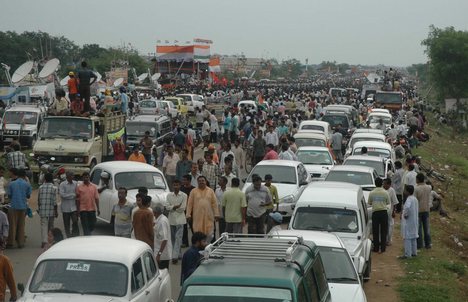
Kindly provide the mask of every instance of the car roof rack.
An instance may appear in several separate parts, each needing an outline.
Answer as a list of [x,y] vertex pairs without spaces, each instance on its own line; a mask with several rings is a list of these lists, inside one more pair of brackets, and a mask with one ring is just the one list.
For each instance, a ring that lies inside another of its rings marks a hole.
[[271,260],[275,262],[296,263],[292,257],[299,246],[305,246],[309,248],[304,242],[302,236],[286,235],[276,235],[272,236],[260,234],[233,234],[223,233],[218,240],[206,247],[204,251],[204,257],[206,260],[211,259],[244,259],[267,260]]

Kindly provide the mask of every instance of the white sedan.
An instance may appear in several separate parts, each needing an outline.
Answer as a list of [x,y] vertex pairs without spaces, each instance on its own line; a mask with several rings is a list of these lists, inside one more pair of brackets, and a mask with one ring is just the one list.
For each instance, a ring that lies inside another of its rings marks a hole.
[[99,197],[100,207],[100,215],[96,218],[109,223],[111,219],[111,212],[113,207],[118,201],[118,191],[119,187],[123,187],[127,189],[127,200],[132,203],[135,203],[137,193],[139,188],[144,187],[148,189],[148,195],[152,197],[152,204],[159,203],[165,203],[167,194],[170,192],[165,178],[162,172],[158,169],[151,165],[137,162],[121,161],[111,161],[97,164],[91,172],[91,181],[99,187],[103,185],[100,175],[105,171],[109,176],[109,183],[106,189],[101,192]]
[[93,302],[110,301],[131,301],[135,302],[152,301],[171,301],[171,279],[167,269],[159,269],[155,261],[152,249],[145,243],[138,240],[109,236],[87,236],[67,239],[56,244],[46,251],[37,259],[25,290],[19,301],[56,302],[66,301],[70,302],[87,301]]
[[307,171],[312,177],[312,181],[320,180],[324,180],[326,176],[335,163],[329,149],[325,147],[312,147],[300,147],[296,153],[298,160],[304,164]]

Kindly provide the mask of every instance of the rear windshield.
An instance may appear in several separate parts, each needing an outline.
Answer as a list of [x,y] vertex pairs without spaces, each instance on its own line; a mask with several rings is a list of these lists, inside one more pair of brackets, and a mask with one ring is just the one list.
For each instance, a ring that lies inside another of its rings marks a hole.
[[304,125],[302,126],[301,126],[300,130],[315,130],[319,131],[324,132],[325,130],[323,126],[315,125]]
[[325,180],[328,181],[332,181],[345,182],[355,184],[361,186],[370,186],[374,185],[372,179],[372,175],[369,173],[358,172],[350,171],[338,171],[334,170],[336,171],[330,171]]
[[[386,158],[390,158],[390,151],[386,149],[368,147],[367,150],[367,154],[370,156],[374,156]],[[361,155],[362,149],[363,148],[358,148],[354,149],[353,155]]]
[[311,146],[326,147],[326,144],[324,140],[313,138],[296,138],[295,141],[297,147],[307,146]]
[[293,229],[300,230],[314,230],[334,232],[342,232],[353,233],[358,232],[358,223],[356,211],[347,209],[316,207],[298,207],[293,222]]
[[262,287],[242,286],[230,286],[200,285],[194,285],[188,287],[184,294],[183,298],[180,300],[183,302],[256,302],[287,302],[292,301],[291,291],[287,289]]
[[349,126],[347,116],[341,115],[325,115],[322,117],[322,121],[328,122],[331,126],[332,127],[336,127],[339,123],[344,128],[349,128]]
[[347,165],[352,165],[365,166],[374,168],[377,173],[377,174],[382,176],[385,175],[385,165],[383,162],[379,161],[368,161],[364,160],[350,159],[352,160],[347,160],[342,164]]

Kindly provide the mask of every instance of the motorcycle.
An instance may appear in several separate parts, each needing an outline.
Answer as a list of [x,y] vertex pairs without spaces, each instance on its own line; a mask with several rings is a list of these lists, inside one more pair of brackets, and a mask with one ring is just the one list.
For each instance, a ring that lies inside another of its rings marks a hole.
[[50,159],[40,156],[34,156],[34,154],[30,154],[31,158],[35,160],[39,168],[39,176],[37,181],[39,185],[44,184],[44,178],[46,173],[52,173],[54,181],[54,185],[58,188],[59,184],[66,179],[65,171],[65,167],[63,165],[55,166],[50,163],[55,161],[55,157],[50,157]]

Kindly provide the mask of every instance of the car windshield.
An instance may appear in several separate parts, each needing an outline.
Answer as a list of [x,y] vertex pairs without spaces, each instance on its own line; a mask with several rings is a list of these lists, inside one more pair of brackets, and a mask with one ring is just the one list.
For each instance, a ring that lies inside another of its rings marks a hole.
[[383,123],[383,124],[387,124],[387,125],[392,123],[391,118],[386,116],[376,116],[374,115],[369,117],[369,122],[372,123],[380,123],[381,119]]
[[383,140],[378,138],[363,137],[360,137],[356,138],[352,138],[351,143],[350,141],[351,148],[355,146],[353,145],[357,142],[364,141],[374,141],[383,142]]
[[[155,136],[155,134],[158,130],[157,129],[157,125],[156,123],[152,123],[132,122],[127,122],[126,127],[126,131],[127,135],[131,135],[142,136],[144,135],[145,131],[150,131],[150,136]],[[152,128],[153,129],[155,130],[153,132]]]
[[134,189],[142,187],[146,187],[148,189],[166,189],[166,185],[162,174],[155,172],[131,171],[133,172],[123,172],[116,174],[115,179],[115,188],[124,187],[128,190]]
[[83,295],[88,294],[121,297],[125,296],[127,292],[127,286],[128,270],[123,264],[110,262],[68,259],[62,259],[58,260],[46,260],[41,262],[35,270],[28,290],[33,293],[45,293],[49,292],[64,293],[75,293]]
[[248,286],[202,285],[193,285],[188,287],[183,295],[182,302],[217,302],[221,301],[226,302],[287,302],[292,301],[292,296],[290,290],[279,288],[256,287]]
[[314,230],[334,232],[339,232],[354,233],[358,232],[358,223],[356,211],[347,209],[315,207],[298,207],[294,216],[293,229],[300,230]]
[[[368,147],[367,150],[367,154],[370,156],[374,156],[386,158],[390,158],[390,151],[386,149],[378,148],[374,148]],[[362,151],[362,148],[358,148],[354,149],[353,155],[360,155]]]
[[401,104],[402,102],[402,98],[400,94],[396,93],[382,93],[380,92],[375,95],[375,100],[383,104]]
[[344,128],[348,128],[349,126],[347,117],[344,115],[325,115],[322,117],[322,121],[328,122],[332,127],[335,127],[340,124]]
[[345,160],[344,165],[352,165],[365,166],[374,168],[378,175],[383,176],[385,175],[385,164],[381,161],[358,160],[356,159],[347,159],[349,160]]
[[93,137],[92,130],[92,122],[90,119],[78,118],[48,118],[44,120],[39,133],[39,137],[44,138],[56,138],[60,137],[62,138],[85,139],[89,139]]
[[37,122],[38,115],[36,112],[14,111],[6,111],[3,118],[3,124],[22,124],[35,125]]
[[142,101],[140,102],[139,103],[139,107],[142,108],[156,108],[157,106],[155,101]]
[[293,184],[297,184],[296,170],[295,167],[288,166],[268,165],[257,165],[253,170],[246,181],[252,183],[252,175],[256,174],[260,176],[264,180],[265,175],[270,174],[273,178],[273,183]]
[[359,283],[357,274],[354,268],[354,265],[350,258],[345,249],[341,248],[323,247],[319,247],[319,249],[328,282],[335,283]]
[[372,175],[369,173],[362,172],[346,171],[339,171],[333,170],[335,171],[330,171],[325,180],[326,181],[332,181],[345,182],[355,184],[361,186],[373,186]]
[[310,150],[299,150],[297,153],[298,160],[304,164],[321,165],[332,165],[333,161],[328,151]]
[[315,130],[323,132],[325,131],[324,127],[317,125],[304,125],[299,129],[302,130]]
[[296,138],[295,141],[297,147],[308,146],[326,147],[326,145],[325,141],[321,139],[311,138]]

